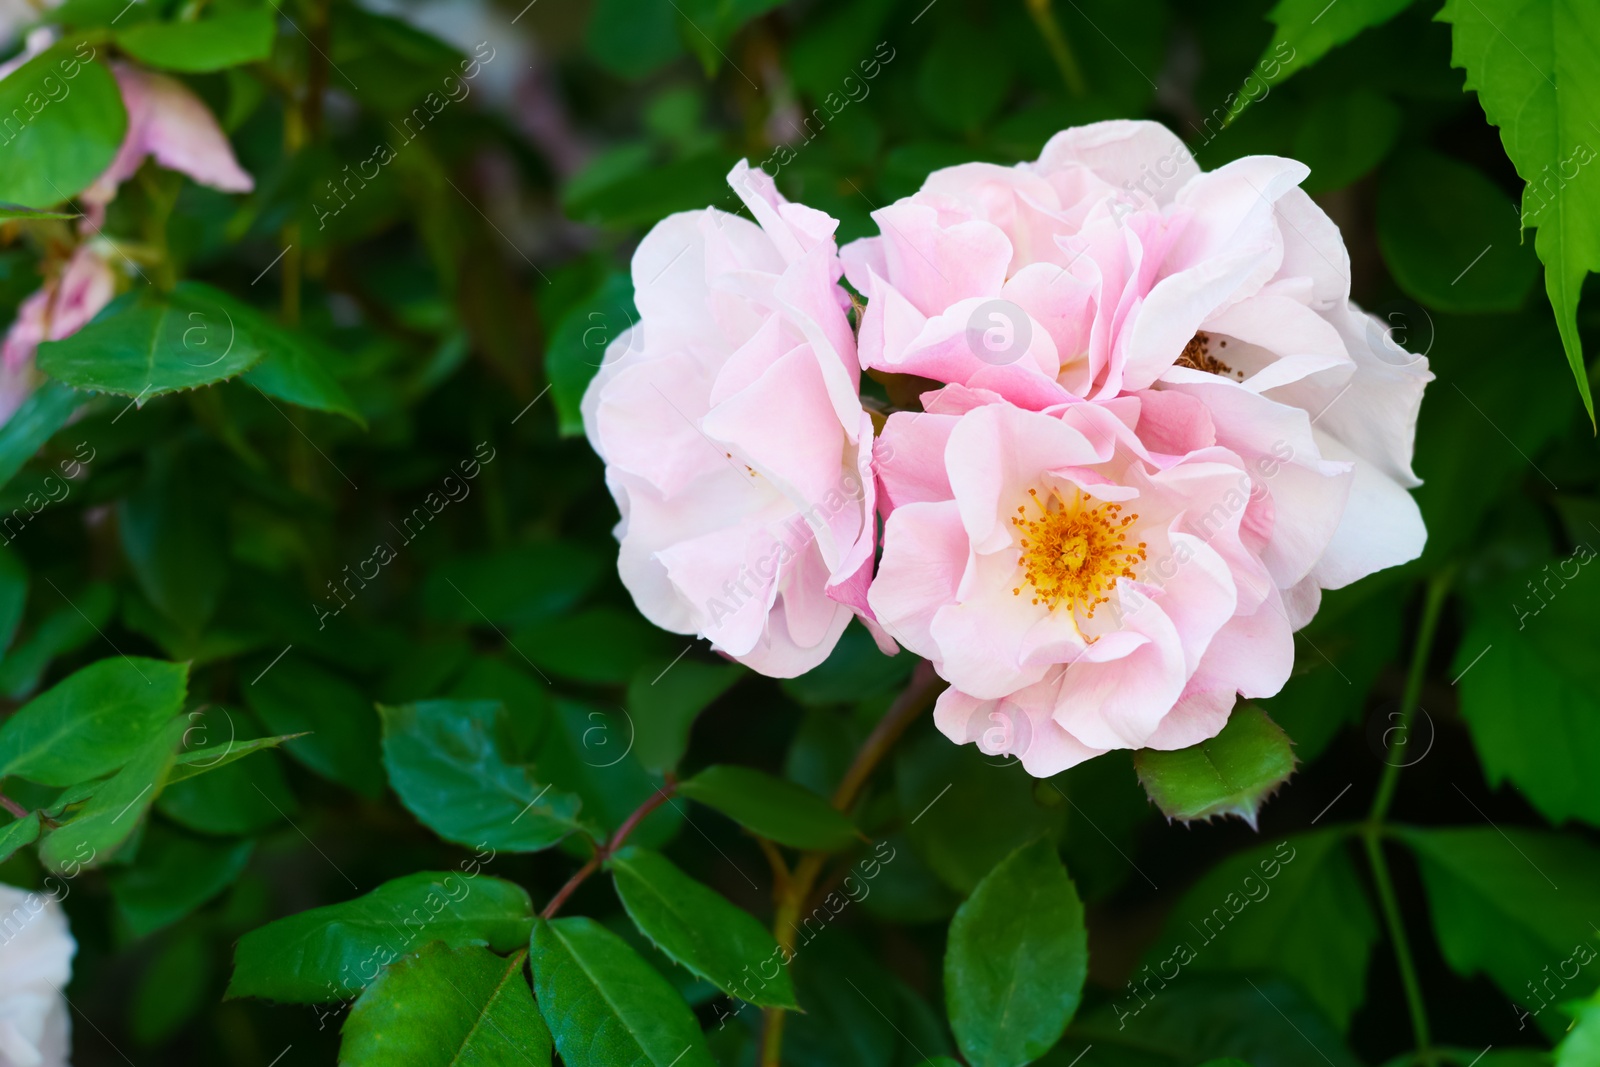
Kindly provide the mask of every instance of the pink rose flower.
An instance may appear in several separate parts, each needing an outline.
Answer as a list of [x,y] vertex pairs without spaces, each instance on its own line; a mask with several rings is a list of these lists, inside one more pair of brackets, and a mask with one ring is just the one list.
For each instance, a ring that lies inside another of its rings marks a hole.
[[91,241],[79,246],[57,276],[23,301],[0,349],[0,425],[7,421],[37,385],[38,374],[33,364],[38,343],[66,338],[87,324],[115,295],[116,275],[105,254]]
[[126,137],[109,167],[81,196],[96,224],[121,183],[134,175],[147,157],[154,156],[160,166],[186,174],[195,182],[227,192],[250,192],[253,188],[253,178],[239,167],[229,142],[205,104],[175,78],[143,70],[125,62],[111,63],[129,119]]
[[1147,418],[1141,398],[1067,403],[1039,413],[954,386],[946,405],[961,412],[892,414],[876,448],[888,513],[881,564],[868,598],[881,624],[905,647],[929,659],[951,686],[938,700],[935,723],[954,740],[1017,756],[1031,774],[1047,777],[1110,748],[1183,748],[1217,734],[1239,695],[1265,698],[1287,681],[1293,660],[1292,626],[1261,550],[1267,542],[1251,471],[1239,454],[1196,435],[1182,455],[1157,454],[1134,431]]
[[784,199],[767,176],[741,162],[728,178],[758,223],[712,209],[673,215],[652,228],[631,261],[640,321],[613,342],[582,403],[587,437],[606,464],[606,479],[621,512],[619,573],[643,614],[663,629],[706,637],[717,650],[771,676],[797,676],[824,660],[855,613],[868,614],[865,599],[875,550],[875,488],[870,466],[874,428],[859,399],[859,369],[834,237],[836,219]]
[[1064,131],[1050,140],[1038,161],[1009,168],[973,163],[934,172],[918,193],[874,213],[883,235],[853,243],[841,251],[848,278],[869,300],[858,337],[864,366],[985,390],[1015,405],[1038,410],[1079,398],[1184,393],[1205,406],[1169,408],[1209,422],[1203,430],[1254,466],[1274,456],[1286,460],[1263,486],[1279,519],[1299,529],[1301,540],[1275,538],[1266,560],[1299,625],[1315,612],[1322,588],[1338,588],[1376,570],[1417,558],[1426,538],[1419,511],[1405,489],[1420,484],[1411,470],[1412,441],[1428,365],[1391,342],[1382,324],[1349,301],[1349,258],[1333,222],[1298,187],[1308,170],[1295,160],[1252,156],[1203,174],[1182,142],[1154,122],[1106,122]]

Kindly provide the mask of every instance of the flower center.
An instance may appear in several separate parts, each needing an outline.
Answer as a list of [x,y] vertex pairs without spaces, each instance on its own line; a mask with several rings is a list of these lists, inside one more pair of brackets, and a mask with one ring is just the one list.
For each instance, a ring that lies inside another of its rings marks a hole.
[[[1091,619],[1098,604],[1106,602],[1118,578],[1135,578],[1133,567],[1146,559],[1146,542],[1128,543],[1128,528],[1139,518],[1135,512],[1124,516],[1120,503],[1096,503],[1074,488],[1070,502],[1055,490],[1045,502],[1036,489],[1029,489],[1030,501],[1039,513],[1029,518],[1027,506],[1019,506],[1011,522],[1018,528],[1024,579],[1033,591],[1032,604],[1045,603],[1051,610],[1063,603],[1071,610],[1082,610]],[[1012,594],[1022,596],[1021,585]]]
[[[1244,376],[1243,371],[1236,371],[1210,353],[1211,337],[1204,332],[1197,332],[1185,346],[1175,365],[1177,365],[1226,377],[1235,377],[1242,380]],[[1226,340],[1221,340],[1219,347],[1226,347]]]

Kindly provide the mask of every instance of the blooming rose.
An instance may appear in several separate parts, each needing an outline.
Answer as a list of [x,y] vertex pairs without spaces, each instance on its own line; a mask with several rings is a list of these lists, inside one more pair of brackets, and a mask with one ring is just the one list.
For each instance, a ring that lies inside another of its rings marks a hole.
[[870,466],[874,428],[858,397],[859,370],[830,216],[781,198],[768,176],[741,163],[728,176],[757,223],[712,209],[669,216],[650,231],[633,256],[632,272],[640,321],[612,342],[582,404],[587,436],[606,464],[606,479],[620,510],[620,574],[644,616],[669,631],[704,636],[720,651],[770,676],[797,676],[824,660],[855,613],[863,612],[875,545],[875,488]]
[[69,981],[76,945],[58,901],[46,895],[0,884],[0,1067],[68,1067],[70,1019],[62,990]]
[[[1275,694],[1292,666],[1291,633],[1314,614],[1322,591],[1418,556],[1425,540],[1409,461],[1427,363],[1394,346],[1379,323],[1350,303],[1348,258],[1335,226],[1298,187],[1308,170],[1293,160],[1253,156],[1203,174],[1179,139],[1154,123],[1108,122],[1058,133],[1031,165],[964,165],[933,173],[917,194],[875,212],[882,234],[843,249],[848,279],[869,298],[858,341],[864,366],[950,384],[922,397],[927,414],[891,417],[883,438],[895,458],[879,462],[887,522],[882,567],[869,599],[884,625],[952,683],[935,716],[951,738],[1018,755],[1033,774],[1051,774],[1110,747],[1184,748],[1220,731],[1236,698]],[[1107,411],[1122,416],[1115,452],[1088,463],[1082,449],[1112,439]]]
[[[1411,469],[1412,439],[1428,366],[1392,343],[1381,323],[1349,302],[1349,259],[1335,225],[1297,185],[1309,172],[1300,162],[1252,156],[1203,174],[1182,142],[1157,123],[1118,121],[1065,130],[1051,139],[1037,162],[1010,167],[974,163],[936,171],[917,194],[874,212],[883,235],[850,244],[842,252],[850,282],[869,298],[859,337],[864,366],[988,390],[1015,405],[1039,410],[1074,399],[1180,392],[1199,400],[1207,410],[1205,432],[1252,463],[1288,451],[1257,510],[1260,522],[1292,522],[1298,536],[1276,538],[1265,560],[1300,626],[1314,613],[1322,588],[1335,588],[1420,555],[1425,535],[1418,509],[1405,489],[1419,484]],[[1160,451],[1177,443],[1148,441]]]
[[1134,430],[1150,419],[1140,398],[1066,403],[1039,413],[967,392],[946,406],[974,405],[959,414],[895,413],[880,440],[880,475],[891,510],[885,527],[883,559],[869,598],[881,624],[906,647],[926,657],[951,685],[936,705],[935,721],[952,739],[1019,756],[1030,773],[1045,777],[1112,748],[1184,748],[1220,731],[1239,693],[1268,696],[1286,681],[1293,660],[1292,628],[1259,550],[1263,540],[1248,515],[1253,473],[1239,455],[1213,443],[1174,456],[1153,453]]

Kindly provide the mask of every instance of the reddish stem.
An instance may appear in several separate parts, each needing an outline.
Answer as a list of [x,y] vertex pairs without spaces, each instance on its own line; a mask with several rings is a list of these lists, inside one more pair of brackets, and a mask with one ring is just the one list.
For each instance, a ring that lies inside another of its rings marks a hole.
[[29,814],[28,810],[10,798],[0,793],[0,805],[20,820]]
[[605,843],[598,844],[593,855],[561,888],[550,900],[541,913],[541,917],[547,919],[553,918],[576,889],[596,871],[606,859],[620,849],[628,837],[649,814],[669,800],[676,786],[675,780],[669,778],[667,782],[633,812],[624,821]]

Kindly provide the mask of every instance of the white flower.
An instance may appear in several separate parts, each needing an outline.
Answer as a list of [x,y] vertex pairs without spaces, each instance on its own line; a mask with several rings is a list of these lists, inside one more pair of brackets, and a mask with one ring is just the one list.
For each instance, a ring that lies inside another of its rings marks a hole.
[[0,1067],[69,1067],[70,1021],[63,989],[71,976],[71,961],[77,948],[59,903],[48,894],[0,885]]

